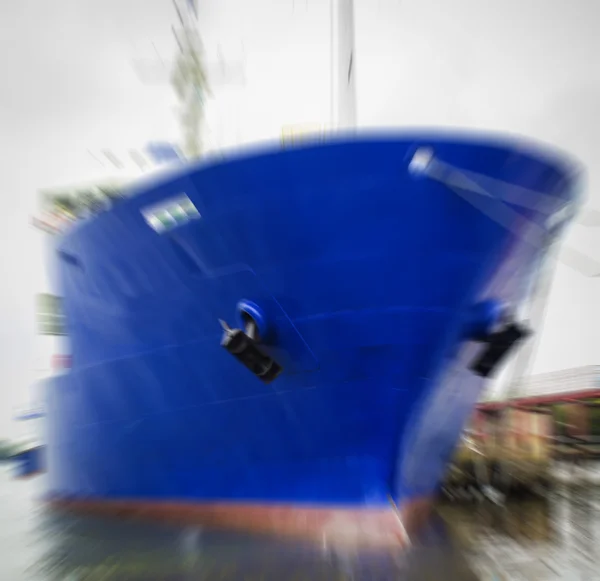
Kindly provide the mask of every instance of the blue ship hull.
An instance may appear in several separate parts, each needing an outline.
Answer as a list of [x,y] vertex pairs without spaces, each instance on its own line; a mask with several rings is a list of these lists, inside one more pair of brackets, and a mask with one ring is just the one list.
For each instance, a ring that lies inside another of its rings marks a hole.
[[[486,379],[471,369],[501,304],[519,306],[548,244],[548,217],[565,209],[575,198],[573,167],[560,156],[515,142],[434,135],[403,135],[334,142],[284,151],[266,151],[194,167],[144,188],[104,213],[75,227],[59,244],[59,271],[72,349],[72,372],[53,380],[48,400],[50,493],[55,500],[101,505],[238,506],[237,514],[255,508],[246,521],[260,519],[260,507],[388,512],[432,496]],[[263,350],[284,369],[274,381],[265,383],[221,346],[221,320],[241,329],[240,304],[255,312]],[[414,156],[430,150],[446,169],[444,175],[428,173],[429,163]],[[190,202],[183,217],[165,218],[164,211],[187,198]],[[505,205],[499,198],[517,186],[523,203]],[[488,196],[473,190],[473,175],[480,176]],[[225,509],[207,519],[213,524],[228,520]],[[538,192],[543,210],[526,198]]]

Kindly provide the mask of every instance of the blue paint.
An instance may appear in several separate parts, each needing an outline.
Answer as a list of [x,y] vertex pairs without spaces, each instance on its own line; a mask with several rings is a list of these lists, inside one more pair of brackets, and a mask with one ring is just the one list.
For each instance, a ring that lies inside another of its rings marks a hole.
[[[441,182],[408,168],[415,151],[425,145],[444,163],[551,196],[546,212],[552,213],[574,199],[575,183],[571,163],[558,154],[506,139],[427,134],[374,137],[241,155],[226,161],[188,167],[158,183],[143,187],[109,211],[76,227],[61,241],[60,252],[75,259],[58,263],[73,354],[72,372],[51,380],[48,401],[50,481],[52,494],[69,497],[268,501],[368,505],[385,504],[390,493],[397,502],[434,492],[462,428],[485,385],[468,368],[479,348],[474,336],[495,326],[501,305],[517,303],[542,250],[523,241],[526,222],[515,220],[515,230],[501,226],[485,214],[499,208],[498,198],[479,196],[477,209]],[[259,324],[271,331],[267,349],[285,369],[273,384],[264,385],[220,346],[220,318],[235,325],[241,305],[258,313]],[[159,234],[147,225],[141,210],[185,192],[203,217]],[[520,206],[519,215],[539,225],[546,219],[541,213]]]

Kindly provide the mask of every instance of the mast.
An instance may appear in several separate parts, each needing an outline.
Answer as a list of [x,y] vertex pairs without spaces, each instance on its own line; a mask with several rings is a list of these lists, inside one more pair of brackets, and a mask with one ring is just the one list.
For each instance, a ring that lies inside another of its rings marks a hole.
[[202,151],[201,132],[206,94],[208,90],[202,55],[202,45],[196,24],[197,14],[195,8],[195,2],[187,2],[185,11],[180,6],[181,2],[172,0],[181,26],[180,31],[172,29],[180,51],[175,61],[171,79],[172,84],[180,101],[179,117],[183,133],[183,148],[187,157],[193,159],[199,157]]
[[357,121],[355,75],[355,57],[354,10],[354,0],[331,0],[331,65],[332,69],[331,80],[331,126],[333,130],[353,131],[356,127]]

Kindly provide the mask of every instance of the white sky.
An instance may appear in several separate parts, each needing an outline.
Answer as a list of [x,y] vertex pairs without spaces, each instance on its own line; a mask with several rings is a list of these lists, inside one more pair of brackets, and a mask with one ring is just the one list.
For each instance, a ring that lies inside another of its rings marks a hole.
[[[132,59],[168,59],[175,49],[170,28],[176,19],[170,0],[24,0],[0,3],[0,65],[2,88],[0,95],[0,144],[4,186],[1,191],[5,221],[0,249],[3,278],[0,287],[0,370],[0,435],[10,432],[12,406],[26,399],[34,360],[33,294],[40,284],[38,249],[28,223],[37,188],[76,182],[95,176],[101,170],[86,149],[137,147],[151,140],[178,138],[174,98],[168,86],[145,86],[134,73]],[[600,209],[600,116],[598,112],[600,101],[600,4],[594,0],[505,0],[496,3],[477,0],[355,0],[358,123],[364,126],[397,126],[436,125],[496,129],[521,133],[560,145],[579,157],[588,166],[590,205]],[[282,123],[326,122],[329,111],[329,9],[327,0],[199,0],[201,28],[209,59],[213,59],[219,43],[226,58],[245,59],[247,85],[243,91],[214,91],[217,98],[208,114],[211,140],[224,144],[277,136]],[[590,279],[559,265],[534,373],[600,362],[600,334],[599,279]],[[577,227],[572,228],[568,242],[600,259],[600,231]]]

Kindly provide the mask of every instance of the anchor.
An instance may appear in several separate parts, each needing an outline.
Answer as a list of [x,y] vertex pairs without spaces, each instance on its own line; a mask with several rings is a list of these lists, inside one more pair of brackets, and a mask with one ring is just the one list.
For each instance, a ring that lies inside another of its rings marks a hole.
[[514,348],[527,337],[531,334],[531,331],[522,325],[508,318],[503,325],[497,330],[489,333],[478,340],[486,345],[481,351],[470,367],[473,372],[483,377],[489,377],[498,367],[501,363]]
[[284,368],[261,348],[261,339],[259,331],[259,326],[252,316],[247,312],[242,312],[242,318],[245,324],[243,329],[233,329],[223,320],[219,320],[224,331],[221,342],[222,346],[258,378],[265,383],[270,383],[276,379]]

